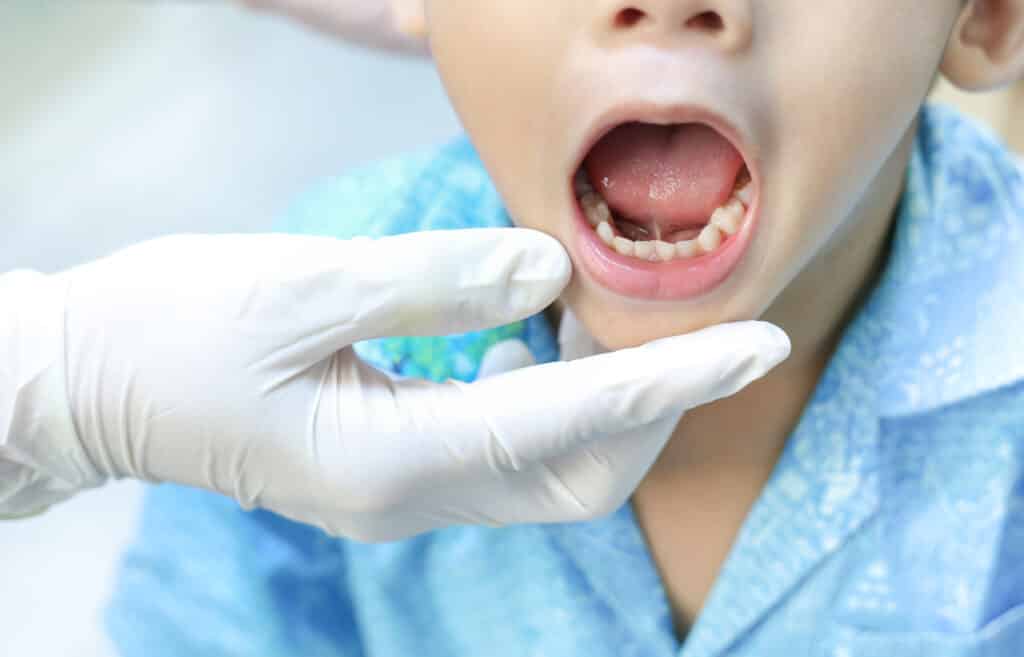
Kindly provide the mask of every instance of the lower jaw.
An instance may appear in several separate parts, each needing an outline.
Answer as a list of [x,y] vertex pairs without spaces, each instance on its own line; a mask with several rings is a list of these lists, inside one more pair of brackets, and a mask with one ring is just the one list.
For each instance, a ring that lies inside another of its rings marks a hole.
[[649,300],[676,301],[696,298],[709,293],[725,281],[739,265],[749,246],[757,217],[757,203],[751,207],[739,230],[725,240],[714,251],[694,258],[664,262],[651,262],[619,254],[603,242],[587,221],[579,204],[574,197],[575,249],[585,271],[597,283],[608,290],[627,297]]

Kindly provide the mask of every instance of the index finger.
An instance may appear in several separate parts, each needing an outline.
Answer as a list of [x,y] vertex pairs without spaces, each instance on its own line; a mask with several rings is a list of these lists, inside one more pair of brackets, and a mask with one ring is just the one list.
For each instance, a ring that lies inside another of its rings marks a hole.
[[447,385],[399,384],[394,391],[401,397],[398,406],[413,416],[407,426],[421,427],[427,435],[416,440],[441,440],[444,453],[463,465],[483,462],[497,470],[519,470],[526,464],[544,461],[601,438],[626,432],[669,416],[733,394],[760,377],[789,356],[790,342],[784,331],[761,320],[723,324],[630,349],[580,359],[529,367],[467,384],[452,382]]
[[377,337],[444,335],[488,328],[520,320],[541,311],[553,302],[566,286],[571,275],[571,262],[558,240],[538,231],[516,228],[492,228],[414,233],[374,240],[359,240],[348,243],[343,267],[339,273],[336,303],[352,304],[347,313],[352,319],[349,337],[353,342]]

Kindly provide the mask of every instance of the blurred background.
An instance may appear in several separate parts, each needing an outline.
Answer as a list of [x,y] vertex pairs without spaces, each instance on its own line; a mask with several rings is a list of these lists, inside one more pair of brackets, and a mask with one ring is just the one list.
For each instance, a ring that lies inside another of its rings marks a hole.
[[[268,230],[289,200],[315,180],[366,161],[447,139],[457,133],[457,124],[433,70],[426,61],[378,54],[349,47],[277,18],[233,8],[226,3],[70,2],[63,0],[0,0],[0,272],[23,266],[50,272],[75,265],[145,238],[182,231],[227,232]],[[40,518],[0,526],[0,656],[97,657],[111,655],[97,616],[108,591],[118,552],[133,534],[141,486],[121,484],[84,495]]]
[[989,93],[969,93],[961,91],[942,80],[933,93],[933,100],[957,106],[960,110],[989,125],[1018,155],[1024,163],[1024,80],[1009,88]]
[[[292,197],[316,179],[341,172],[352,165],[450,138],[459,128],[428,62],[362,51],[332,41],[277,18],[245,12],[222,3],[136,3],[5,0],[0,11],[0,271],[25,267],[54,272],[145,238],[182,231],[227,232],[267,230]],[[46,657],[111,656],[98,620],[119,553],[134,531],[141,486],[119,483],[84,495],[42,517],[0,526],[0,655]],[[1024,90],[969,98],[943,86],[937,94],[984,119],[1024,151]]]

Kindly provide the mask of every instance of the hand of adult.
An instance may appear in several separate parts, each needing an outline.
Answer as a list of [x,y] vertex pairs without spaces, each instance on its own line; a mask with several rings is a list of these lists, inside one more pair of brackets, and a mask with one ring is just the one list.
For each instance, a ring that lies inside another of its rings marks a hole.
[[524,229],[476,229],[346,241],[300,236],[190,236],[159,239],[59,275],[11,274],[0,279],[0,304],[13,311],[0,324],[0,512],[24,513],[115,477],[198,486],[358,540],[390,540],[453,524],[488,524],[580,520],[607,513],[622,503],[660,448],[658,438],[629,440],[635,430],[673,421],[681,411],[734,393],[788,356],[789,341],[777,327],[761,322],[732,323],[614,353],[516,370],[470,384],[396,380],[361,362],[350,345],[377,336],[446,334],[499,325],[539,312],[555,299],[570,278],[570,261],[560,244],[544,234]]

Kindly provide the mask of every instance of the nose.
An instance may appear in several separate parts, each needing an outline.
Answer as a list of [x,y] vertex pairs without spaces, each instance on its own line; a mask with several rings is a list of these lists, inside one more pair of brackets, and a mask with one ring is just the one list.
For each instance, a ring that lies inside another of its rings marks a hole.
[[603,5],[600,15],[601,31],[614,42],[643,42],[669,44],[681,41],[704,41],[725,52],[738,52],[747,48],[752,40],[753,18],[749,0],[608,0],[599,4]]

